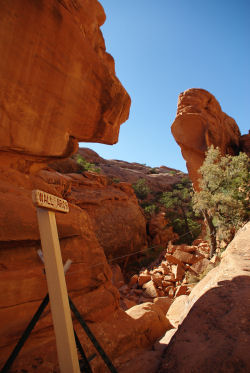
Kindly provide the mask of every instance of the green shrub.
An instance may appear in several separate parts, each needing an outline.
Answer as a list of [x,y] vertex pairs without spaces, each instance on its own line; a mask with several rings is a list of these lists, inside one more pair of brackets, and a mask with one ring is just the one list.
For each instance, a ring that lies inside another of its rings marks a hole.
[[137,197],[138,198],[142,200],[146,198],[150,192],[150,189],[147,184],[145,179],[138,179],[136,183],[132,184],[132,186]]
[[76,161],[79,166],[80,166],[82,172],[83,171],[88,171],[98,173],[100,173],[101,169],[95,166],[95,164],[88,162],[82,156],[78,154],[76,157]]
[[193,199],[193,203],[195,211],[203,214],[206,222],[210,240],[211,250],[210,254],[211,258],[217,247],[217,239],[225,239],[229,242],[233,237],[234,233],[246,222],[248,221],[250,216],[249,201],[249,186],[250,182],[249,173],[249,158],[245,153],[241,153],[237,156],[233,156],[229,155],[223,156],[218,148],[211,146],[207,151],[205,160],[199,171],[202,176],[200,180],[200,191],[195,192]]
[[113,177],[112,180],[113,183],[120,183],[120,179],[115,177]]
[[146,214],[151,216],[156,213],[158,212],[159,208],[159,207],[154,204],[150,204],[146,206],[145,205],[144,210]]
[[196,216],[192,207],[192,195],[193,191],[192,187],[191,180],[185,177],[179,182],[174,185],[172,191],[163,192],[159,202],[166,208],[166,216],[174,230],[174,232],[178,234],[181,238],[175,243],[179,244],[182,243],[186,243],[191,244],[194,239],[197,238],[201,231],[201,227]]

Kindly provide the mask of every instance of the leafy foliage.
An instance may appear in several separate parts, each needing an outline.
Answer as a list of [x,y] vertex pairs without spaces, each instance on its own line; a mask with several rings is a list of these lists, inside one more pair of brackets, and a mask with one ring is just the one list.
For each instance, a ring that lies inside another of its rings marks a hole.
[[142,204],[142,206],[146,214],[150,216],[154,215],[154,214],[159,212],[159,208],[156,204],[152,204],[148,203],[149,204]]
[[115,177],[113,177],[112,180],[113,183],[120,183],[120,179]]
[[133,188],[137,197],[138,198],[142,200],[147,198],[148,194],[150,193],[150,189],[146,182],[146,180],[142,178],[142,179],[137,180],[137,182],[133,184],[132,185]]
[[166,208],[166,216],[170,221],[174,229],[174,231],[180,235],[185,237],[184,239],[179,241],[179,243],[185,242],[190,243],[199,235],[200,231],[200,225],[198,222],[192,207],[192,188],[191,181],[187,178],[183,178],[181,182],[174,185],[173,190],[171,191],[164,192],[160,200],[161,204]]
[[88,171],[98,173],[100,173],[100,168],[96,167],[95,164],[88,162],[84,159],[85,158],[78,154],[77,153],[76,160],[77,164],[80,166],[82,171]]
[[237,156],[230,155],[222,156],[219,149],[212,146],[208,151],[204,162],[200,170],[202,177],[200,184],[201,191],[195,193],[193,197],[194,208],[197,213],[203,213],[206,219],[213,251],[216,251],[216,238],[231,240],[236,230],[246,222],[249,218],[250,213],[249,206],[249,161],[248,157],[245,153],[241,153]]

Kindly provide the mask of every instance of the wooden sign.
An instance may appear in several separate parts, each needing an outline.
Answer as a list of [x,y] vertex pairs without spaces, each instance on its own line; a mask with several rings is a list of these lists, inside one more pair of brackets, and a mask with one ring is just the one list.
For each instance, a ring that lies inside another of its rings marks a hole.
[[58,197],[47,193],[40,190],[33,190],[32,192],[32,196],[33,202],[37,207],[41,207],[56,211],[64,212],[65,213],[69,212],[69,208],[68,203],[67,201]]
[[52,316],[56,340],[58,359],[61,373],[80,373],[79,364],[74,335],[73,326],[69,304],[66,284],[58,234],[55,216],[55,211],[68,212],[69,209],[67,201],[42,191],[35,189],[32,193],[33,202],[37,208],[37,215],[44,261],[47,282]]

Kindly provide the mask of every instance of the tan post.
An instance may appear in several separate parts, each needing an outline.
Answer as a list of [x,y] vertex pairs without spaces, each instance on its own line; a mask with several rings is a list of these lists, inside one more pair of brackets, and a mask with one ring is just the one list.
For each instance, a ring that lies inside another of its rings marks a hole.
[[37,215],[44,260],[51,310],[53,320],[59,364],[61,373],[80,373],[79,363],[77,354],[72,321],[64,272],[56,223],[55,215],[54,211],[69,212],[68,202],[55,196],[35,189],[32,193],[32,198],[34,203],[37,208]]

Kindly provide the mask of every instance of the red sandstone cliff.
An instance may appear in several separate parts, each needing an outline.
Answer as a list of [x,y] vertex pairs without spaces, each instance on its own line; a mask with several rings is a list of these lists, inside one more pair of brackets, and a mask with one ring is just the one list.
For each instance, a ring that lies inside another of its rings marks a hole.
[[91,141],[112,144],[117,142],[120,124],[128,118],[131,99],[115,75],[113,58],[106,52],[104,40],[99,27],[105,22],[105,12],[97,0],[60,0],[47,1],[15,0],[1,3],[0,12],[0,82],[1,86],[0,95],[0,151],[11,152],[21,159],[42,160],[54,157],[64,157],[73,153],[78,141]]
[[171,128],[173,136],[181,148],[182,154],[187,163],[189,175],[193,182],[196,189],[198,188],[198,183],[199,175],[198,171],[204,160],[206,152],[209,146],[213,145],[220,148],[223,155],[226,154],[236,155],[240,151],[250,152],[247,149],[247,138],[241,135],[235,120],[222,111],[220,105],[213,95],[204,89],[197,89],[193,88],[181,93],[178,100],[177,114]]
[[[105,14],[97,0],[54,0],[50,1],[14,0],[10,2],[2,2],[0,8],[0,154],[0,282],[1,286],[0,305],[0,363],[1,367],[20,336],[47,290],[43,267],[36,252],[40,245],[35,209],[31,199],[31,190],[37,188],[70,200],[70,213],[62,216],[57,213],[57,220],[63,260],[70,258],[73,262],[66,278],[69,293],[107,352],[115,363],[128,351],[151,345],[169,326],[160,308],[148,309],[138,317],[129,316],[119,308],[119,294],[111,281],[111,271],[102,247],[93,227],[91,212],[98,204],[102,208],[99,219],[104,221],[104,212],[113,209],[109,217],[115,215],[108,224],[126,225],[129,219],[141,233],[134,236],[133,229],[127,232],[126,241],[135,241],[139,245],[145,241],[145,228],[142,215],[129,187],[125,185],[113,187],[105,184],[105,178],[96,178],[89,175],[62,175],[47,168],[46,163],[68,156],[76,151],[78,141],[92,141],[112,144],[117,141],[120,124],[126,120],[129,114],[130,98],[115,75],[113,58],[106,53],[104,41],[99,27],[105,20]],[[12,369],[41,372],[58,371],[55,342],[49,308],[42,317]],[[88,356],[93,352],[93,348],[82,333],[76,328]],[[118,214],[112,206],[113,201],[128,214],[123,223],[119,221]],[[106,371],[99,357],[92,362],[94,371]],[[79,186],[84,187],[88,198],[80,191]]]

